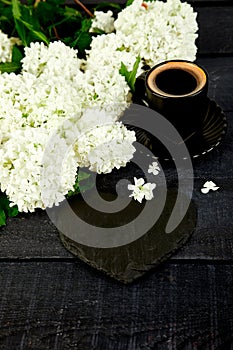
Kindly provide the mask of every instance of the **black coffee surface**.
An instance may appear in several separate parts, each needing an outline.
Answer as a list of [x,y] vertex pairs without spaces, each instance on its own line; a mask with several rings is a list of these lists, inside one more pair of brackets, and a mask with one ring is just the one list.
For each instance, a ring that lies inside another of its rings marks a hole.
[[179,95],[187,94],[191,92],[196,88],[197,84],[196,79],[191,74],[186,71],[179,69],[169,69],[167,70],[162,72],[158,74],[155,80],[156,83],[159,89],[168,94]]

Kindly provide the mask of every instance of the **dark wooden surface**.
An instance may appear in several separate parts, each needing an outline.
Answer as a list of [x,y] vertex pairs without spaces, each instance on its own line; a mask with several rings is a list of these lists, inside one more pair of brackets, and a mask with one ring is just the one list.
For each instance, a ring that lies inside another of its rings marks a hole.
[[[233,33],[232,28],[233,12],[232,1],[195,1],[191,2],[197,10],[200,30],[198,62],[206,68],[210,76],[209,97],[215,100],[222,108],[226,114],[228,122],[227,134],[220,146],[213,152],[194,162],[194,199],[198,206],[198,220],[196,229],[189,242],[165,263],[131,285],[125,286],[93,269],[71,255],[60,242],[57,230],[51,223],[45,213],[39,212],[9,220],[7,227],[0,231],[0,350],[45,350],[49,349],[60,350],[181,350],[233,350],[233,164]],[[204,195],[199,191],[206,180],[213,180],[220,187],[219,191]]]

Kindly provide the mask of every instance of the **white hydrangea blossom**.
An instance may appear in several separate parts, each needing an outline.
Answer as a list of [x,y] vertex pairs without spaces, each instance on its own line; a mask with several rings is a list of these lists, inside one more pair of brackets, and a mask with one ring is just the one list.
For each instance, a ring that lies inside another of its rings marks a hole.
[[7,62],[11,62],[12,58],[12,51],[13,47],[15,44],[20,45],[21,43],[21,41],[17,38],[14,37],[8,38],[8,35],[4,33],[0,30],[0,62],[4,63]]
[[70,79],[77,74],[80,69],[80,66],[83,60],[77,59],[77,55],[78,51],[64,44],[60,41],[51,43],[48,47],[43,43],[35,42],[37,43],[31,43],[30,46],[25,48],[25,56],[22,60],[23,67],[23,72],[27,72],[32,74],[37,77],[41,75],[47,76],[51,77],[52,76],[56,77],[60,75],[63,79]]
[[[111,104],[116,104],[116,102],[121,105],[120,111],[124,110],[127,106],[128,102],[131,102],[131,97],[130,89],[124,77],[119,72],[121,65],[121,61],[125,64],[128,70],[132,70],[136,58],[133,53],[119,50],[121,45],[115,33],[110,33],[112,34],[103,35],[93,38],[91,45],[91,48],[88,53],[86,64],[86,75],[89,79],[90,84],[94,85],[96,96],[96,103],[98,103],[102,100],[102,96],[106,93],[106,100]],[[138,74],[140,74],[142,70],[138,70]],[[95,80],[95,84],[93,84],[93,79]]]
[[[32,43],[25,51],[25,57],[22,62],[23,66],[21,74],[7,73],[0,75],[0,157],[1,161],[0,174],[0,182],[1,190],[6,192],[12,204],[17,204],[20,211],[32,211],[36,208],[41,208],[58,204],[64,198],[64,194],[73,189],[77,167],[85,165],[98,172],[109,172],[115,167],[123,166],[132,158],[134,150],[132,143],[135,139],[134,134],[126,129],[123,125],[115,122],[128,103],[126,102],[128,91],[127,85],[122,76],[121,84],[117,85],[117,79],[112,81],[108,75],[101,85],[101,78],[89,71],[84,72],[80,69],[82,61],[77,58],[77,52],[60,42],[53,42],[48,47],[41,43]],[[60,169],[66,182],[61,183],[61,176],[55,171],[60,167],[56,162],[67,144],[71,149],[65,168]],[[59,132],[58,145],[54,147],[47,163],[42,158],[46,146],[55,131]],[[113,143],[108,154],[103,146],[104,158],[100,158],[101,143],[108,140]],[[46,175],[44,184],[39,181],[41,167]],[[106,110],[98,114],[97,109],[103,108],[110,105],[110,113],[106,114]],[[84,113],[85,109],[91,106],[96,108],[94,112]],[[88,153],[85,145],[92,142]],[[89,129],[90,125],[94,128],[91,136]],[[74,141],[74,145],[69,144],[70,137]],[[76,140],[81,133],[83,139]],[[41,193],[43,186],[47,189],[43,191],[43,198]],[[115,104],[116,108],[111,108],[111,104]],[[109,93],[112,89],[112,98]],[[56,154],[55,149],[60,150]]]
[[[77,167],[74,151],[70,152],[62,165],[62,169],[60,169],[61,165],[56,161],[59,159],[58,155],[65,150],[65,140],[57,137],[54,146],[49,149],[49,162],[46,164],[44,157],[45,146],[49,140],[50,136],[48,130],[41,128],[35,128],[27,127],[22,129],[14,130],[12,137],[8,141],[4,143],[0,149],[0,171],[1,191],[5,191],[11,201],[12,205],[17,204],[20,211],[26,212],[35,210],[35,208],[45,208],[45,206],[51,206],[60,202],[68,191],[73,188]],[[46,169],[46,178],[47,183],[46,190],[47,198],[42,200],[41,193],[41,176],[42,164]],[[48,156],[48,152],[45,154]]]
[[97,108],[90,108],[85,110],[81,117],[79,119],[71,118],[64,123],[59,131],[64,136],[68,143],[71,142],[76,155],[77,162],[80,167],[89,167],[89,169],[98,173],[107,173],[111,172],[113,168],[119,168],[126,165],[126,164],[132,157],[135,150],[133,144],[136,140],[135,133],[129,130],[120,122],[115,122],[115,116],[112,114]]
[[92,26],[91,24],[90,32],[95,32],[97,28],[105,32],[106,33],[110,33],[114,31],[114,23],[113,12],[109,10],[107,12],[99,11],[95,11],[94,14],[95,17],[94,18],[92,21]]
[[152,66],[162,61],[173,59],[180,59],[195,60],[196,50],[195,40],[197,36],[196,32],[198,28],[196,20],[196,13],[194,13],[192,8],[188,3],[183,3],[179,0],[168,0],[165,3],[161,1],[146,2],[141,0],[135,0],[132,4],[119,13],[118,17],[114,24],[116,30],[116,34],[126,50],[132,52],[135,56],[139,55],[143,59],[145,63]]
[[78,139],[75,149],[78,157],[78,162],[81,167],[89,167],[93,171],[100,173],[110,173],[114,167],[118,169],[123,166],[125,166],[135,151],[133,144],[136,140],[134,132],[130,131],[120,122],[116,122],[108,125],[101,125],[86,133]]

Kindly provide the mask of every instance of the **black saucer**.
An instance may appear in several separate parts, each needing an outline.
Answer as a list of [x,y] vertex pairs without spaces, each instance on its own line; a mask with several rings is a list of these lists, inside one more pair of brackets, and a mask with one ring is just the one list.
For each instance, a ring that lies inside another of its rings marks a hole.
[[[201,128],[191,135],[184,141],[189,151],[191,158],[197,158],[211,151],[220,144],[223,137],[226,132],[227,124],[226,117],[223,112],[221,108],[217,105],[215,101],[208,99],[208,106],[207,111],[202,124]],[[144,145],[153,152],[156,157],[160,160],[170,160],[173,158],[169,153],[164,145],[157,139],[150,134],[141,129],[136,129],[132,128],[136,132],[137,141]],[[141,100],[134,101],[148,107],[146,100],[141,99]]]

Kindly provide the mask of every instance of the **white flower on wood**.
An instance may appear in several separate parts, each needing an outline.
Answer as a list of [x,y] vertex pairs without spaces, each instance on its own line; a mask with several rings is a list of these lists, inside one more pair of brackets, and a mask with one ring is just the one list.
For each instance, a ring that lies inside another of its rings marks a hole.
[[159,164],[158,166],[158,162],[153,162],[153,163],[149,165],[148,173],[153,173],[153,175],[157,175],[159,173],[160,169]]
[[215,191],[219,189],[218,185],[217,187],[216,184],[212,181],[206,181],[203,186],[203,188],[201,188],[201,192],[204,194],[207,194],[210,190]]
[[134,185],[130,184],[128,186],[128,190],[132,191],[132,193],[128,196],[131,197],[135,197],[133,198],[141,203],[144,198],[147,200],[150,200],[154,197],[153,192],[154,188],[155,190],[156,184],[154,183],[146,183],[145,185],[145,180],[142,178],[136,179],[138,178],[134,177]]

